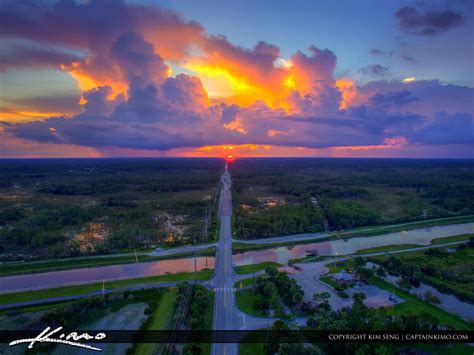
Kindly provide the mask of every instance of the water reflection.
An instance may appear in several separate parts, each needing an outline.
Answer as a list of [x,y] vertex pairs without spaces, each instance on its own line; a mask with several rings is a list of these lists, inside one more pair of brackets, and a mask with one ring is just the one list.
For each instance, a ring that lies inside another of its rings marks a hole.
[[465,234],[474,233],[474,223],[465,223],[412,230],[371,237],[363,237],[322,242],[302,245],[298,245],[291,247],[280,247],[234,254],[233,259],[233,263],[237,266],[268,261],[274,261],[283,264],[287,263],[291,259],[305,257],[307,250],[317,250],[319,255],[328,256],[353,254],[359,250],[388,245],[413,244],[421,245],[429,245],[433,239]]
[[323,242],[319,243],[314,243],[302,245],[296,245],[292,247],[282,247],[266,249],[263,250],[249,251],[233,255],[233,263],[237,266],[249,264],[255,262],[256,264],[267,261],[272,261],[284,264],[289,260],[306,256],[306,251],[316,249],[319,255],[331,255],[331,246],[330,242]]
[[[169,273],[188,272],[194,271],[194,258],[182,258],[135,264],[116,265],[99,267],[68,270],[52,272],[33,274],[4,277],[0,278],[0,292],[4,292],[16,290],[27,290],[58,287],[77,284],[90,283],[121,279],[161,275]],[[196,262],[198,271],[207,268],[214,268],[214,257],[197,257]]]

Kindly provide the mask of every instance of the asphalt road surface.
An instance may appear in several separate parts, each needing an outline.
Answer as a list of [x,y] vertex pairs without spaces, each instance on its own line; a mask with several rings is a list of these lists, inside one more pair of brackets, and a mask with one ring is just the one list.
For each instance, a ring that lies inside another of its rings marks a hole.
[[[221,179],[222,185],[219,204],[220,235],[216,250],[215,271],[215,275],[213,282],[215,292],[213,330],[237,330],[241,327],[241,322],[236,311],[234,284],[236,280],[236,276],[233,269],[232,262],[231,214],[232,210],[231,194],[230,189],[231,183],[231,179],[226,167]],[[226,344],[214,343],[212,347],[212,354],[217,355],[237,355],[237,344]]]

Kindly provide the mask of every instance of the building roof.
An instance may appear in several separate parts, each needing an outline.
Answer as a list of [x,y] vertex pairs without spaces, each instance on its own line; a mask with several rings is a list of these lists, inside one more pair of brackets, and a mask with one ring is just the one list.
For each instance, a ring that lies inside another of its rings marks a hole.
[[333,275],[334,279],[344,281],[351,281],[353,280],[353,276],[349,273],[344,270],[343,270],[340,272]]

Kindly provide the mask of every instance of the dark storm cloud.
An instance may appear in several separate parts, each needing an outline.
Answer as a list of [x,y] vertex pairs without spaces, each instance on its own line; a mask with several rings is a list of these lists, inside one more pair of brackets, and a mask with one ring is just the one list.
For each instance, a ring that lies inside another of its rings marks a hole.
[[393,107],[398,109],[402,106],[406,105],[419,99],[412,95],[412,93],[407,90],[403,90],[398,92],[394,92],[378,93],[370,98],[371,103],[379,107],[386,108],[391,108]]
[[390,73],[389,68],[385,66],[383,66],[379,64],[374,64],[369,66],[368,66],[361,69],[361,72],[366,75],[376,78],[380,78],[388,76]]
[[428,123],[419,129],[410,134],[412,141],[427,144],[474,144],[474,119],[472,114],[464,113],[459,113],[450,115],[445,112],[436,113],[434,120]]
[[401,58],[406,62],[412,64],[416,63],[417,61],[416,59],[410,56],[404,55],[402,55]]
[[80,111],[79,99],[79,95],[68,95],[63,95],[30,97],[26,98],[8,99],[4,99],[2,100],[8,104],[13,105],[17,107],[21,107],[23,110],[49,112],[62,112],[67,113],[72,112],[76,112]]
[[386,53],[386,52],[379,49],[372,49],[368,52],[372,55],[377,56],[385,55]]
[[134,86],[141,87],[151,83],[161,83],[166,79],[168,68],[161,57],[154,52],[154,46],[150,43],[144,40],[143,36],[132,31],[128,31],[120,35],[110,48],[110,57],[119,67],[124,76],[124,80],[133,84]]
[[40,46],[29,43],[19,42],[15,43],[9,42],[5,42],[0,48],[0,71],[5,71],[10,68],[15,67],[23,67],[38,68],[59,66],[60,64],[64,64],[68,65],[83,58],[81,55],[59,50],[59,49],[46,46]]
[[[107,99],[110,89],[103,87],[83,94],[87,101],[84,112],[71,118],[52,118],[45,121],[11,125],[5,129],[17,137],[41,142],[66,143],[99,148],[110,146],[125,148],[166,150],[174,148],[229,144],[265,144],[314,148],[357,145],[379,145],[393,137],[405,137],[409,143],[416,142],[424,144],[450,144],[458,142],[470,145],[474,144],[472,125],[472,95],[474,90],[457,86],[442,86],[437,81],[415,83],[408,85],[398,82],[375,82],[360,88],[362,95],[369,95],[369,99],[359,105],[340,111],[331,107],[321,107],[311,102],[311,97],[300,97],[310,103],[302,115],[290,115],[281,110],[273,110],[261,102],[247,107],[229,106],[225,104],[207,105],[198,100],[199,96],[192,93],[203,90],[198,79],[184,75],[173,78],[169,78],[160,86],[151,85],[131,91],[128,99],[121,97],[111,100]],[[236,120],[246,129],[246,134],[222,126]],[[268,135],[269,130],[278,131],[282,134]],[[445,107],[451,112],[442,112]]]
[[461,25],[463,21],[463,16],[460,14],[447,9],[443,10],[428,10],[426,13],[422,13],[414,7],[410,6],[406,6],[399,9],[395,14],[396,19],[398,20],[398,24],[401,30],[409,34],[414,34],[418,35],[431,36],[439,34]]

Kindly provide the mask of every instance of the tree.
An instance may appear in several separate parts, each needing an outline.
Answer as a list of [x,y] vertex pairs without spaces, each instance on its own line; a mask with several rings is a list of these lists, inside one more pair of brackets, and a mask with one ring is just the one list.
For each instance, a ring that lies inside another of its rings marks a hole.
[[327,302],[330,298],[330,294],[327,292],[322,292],[320,295],[320,296],[323,301],[323,302]]
[[368,281],[373,275],[373,271],[370,269],[364,267],[360,267],[357,269],[357,273],[359,277],[362,281]]
[[314,294],[313,294],[312,298],[314,302],[318,303],[317,304],[322,300],[321,295],[320,293],[316,293]]
[[[273,333],[269,333],[269,342],[266,343],[264,349],[265,347],[265,353],[268,354],[274,354],[278,352],[279,344],[277,341],[282,339],[274,338],[278,336]],[[280,331],[280,332],[289,330],[289,328],[286,323],[282,320],[276,320],[270,329],[272,331]]]
[[317,329],[319,323],[316,317],[309,317],[306,324],[308,328],[315,329]]
[[424,300],[427,302],[434,304],[438,304],[440,303],[440,299],[434,295],[429,291],[426,291],[424,295]]
[[387,276],[387,273],[384,267],[383,266],[379,266],[376,271],[376,275],[379,277],[383,278]]
[[365,258],[364,258],[360,256],[356,256],[358,257],[354,258],[354,263],[355,267],[360,267],[364,266],[366,262]]
[[274,277],[278,275],[278,271],[277,268],[273,267],[270,266],[265,269],[265,273],[271,277]]
[[412,287],[411,283],[405,277],[400,277],[396,283],[397,285],[398,286],[403,289],[408,290]]
[[275,316],[279,318],[285,318],[286,316],[285,310],[282,304],[279,304],[276,308],[275,312]]
[[303,297],[301,293],[297,292],[295,292],[292,297],[293,302],[294,304],[299,305],[302,301]]
[[358,304],[359,303],[363,305],[363,300],[367,298],[366,297],[365,293],[361,292],[355,292],[353,295],[354,305]]

